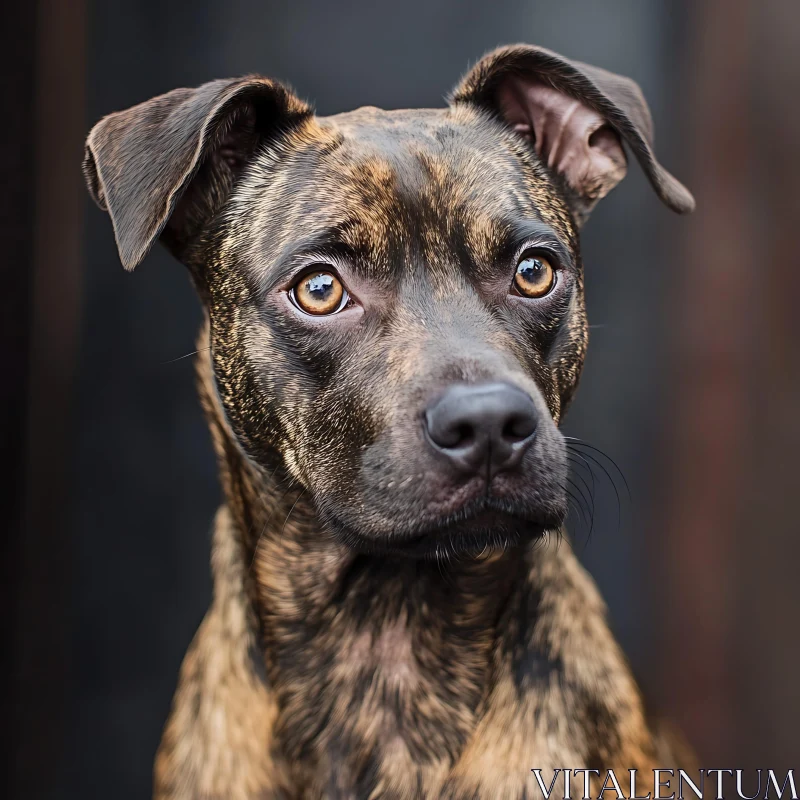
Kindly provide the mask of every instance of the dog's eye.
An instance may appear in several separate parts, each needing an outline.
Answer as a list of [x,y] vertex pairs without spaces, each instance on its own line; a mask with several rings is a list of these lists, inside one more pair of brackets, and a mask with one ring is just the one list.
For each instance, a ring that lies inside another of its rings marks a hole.
[[316,271],[306,274],[290,291],[290,296],[293,302],[304,312],[314,315],[329,315],[339,311],[348,303],[348,295],[341,282],[334,274],[324,271]]
[[541,255],[526,253],[519,260],[514,278],[514,286],[522,296],[530,298],[541,298],[551,291],[555,283],[555,270],[547,259]]

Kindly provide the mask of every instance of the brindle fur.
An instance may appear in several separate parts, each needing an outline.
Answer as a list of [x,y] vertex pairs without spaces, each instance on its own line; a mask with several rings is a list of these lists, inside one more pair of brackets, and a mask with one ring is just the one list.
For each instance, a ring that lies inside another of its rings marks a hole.
[[[156,759],[155,796],[161,800],[368,798],[514,799],[540,796],[530,768],[641,769],[686,766],[647,722],[637,685],[606,623],[604,603],[561,532],[567,460],[557,425],[577,385],[588,340],[576,219],[589,204],[576,207],[570,193],[480,96],[501,57],[494,54],[466,79],[449,109],[388,112],[370,108],[321,119],[281,86],[259,78],[205,85],[199,92],[214,98],[199,109],[185,89],[100,122],[88,141],[87,178],[95,197],[112,215],[124,264],[135,267],[158,234],[189,268],[207,312],[199,343],[199,388],[219,463],[225,501],[215,521],[213,552],[214,601],[184,660],[171,715]],[[425,401],[451,381],[510,380],[531,394],[547,415],[522,477],[499,477],[492,510],[522,510],[538,535],[470,526],[457,515],[476,487],[455,487],[438,474],[420,440],[416,421]],[[348,323],[299,321],[281,291],[301,250],[346,265],[346,284],[371,313]],[[520,226],[538,231],[543,224],[563,255],[565,288],[557,301],[537,308],[514,306],[507,300],[508,265]],[[451,520],[434,559],[399,555],[404,539],[425,529],[437,514]],[[164,130],[164,113],[187,101],[198,137],[177,143]]]

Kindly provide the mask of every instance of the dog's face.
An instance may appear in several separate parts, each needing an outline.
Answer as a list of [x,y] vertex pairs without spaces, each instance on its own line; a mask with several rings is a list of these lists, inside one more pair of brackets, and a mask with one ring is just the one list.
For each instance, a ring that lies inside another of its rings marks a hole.
[[88,140],[87,175],[94,195],[111,211],[124,263],[135,266],[159,234],[190,269],[208,310],[215,380],[225,416],[244,453],[266,470],[281,464],[311,495],[327,528],[353,547],[418,554],[482,549],[557,528],[565,515],[566,454],[557,425],[582,371],[587,332],[577,228],[594,205],[626,172],[621,138],[626,139],[667,204],[688,211],[692,198],[653,160],[646,107],[631,82],[533,48],[518,47],[492,53],[464,80],[448,109],[386,112],[370,108],[320,119],[280,86],[261,79],[246,79],[175,92],[100,122]]
[[[538,162],[518,136],[468,106],[449,111],[382,111],[366,109],[304,124],[277,151],[262,154],[242,178],[219,226],[214,269],[207,273],[215,372],[227,417],[248,454],[265,464],[276,450],[295,479],[311,493],[328,524],[359,544],[425,547],[427,541],[443,546],[441,532],[461,520],[454,542],[478,544],[490,530],[498,536],[558,526],[564,514],[565,454],[556,421],[577,380],[586,341],[579,254],[569,211]],[[455,439],[438,445],[431,414],[459,386],[452,412]],[[483,433],[487,414],[506,414],[496,433]],[[471,397],[466,387],[477,387],[483,397]],[[514,445],[527,438],[515,459]]]

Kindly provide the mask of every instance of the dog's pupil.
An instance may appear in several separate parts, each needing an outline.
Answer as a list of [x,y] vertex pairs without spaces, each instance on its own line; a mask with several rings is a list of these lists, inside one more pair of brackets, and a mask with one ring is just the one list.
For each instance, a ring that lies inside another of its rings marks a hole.
[[307,283],[307,290],[312,297],[316,300],[323,301],[327,299],[334,289],[334,280],[332,275],[328,274],[319,274],[311,278]]
[[526,259],[520,264],[519,271],[524,280],[531,283],[535,283],[540,280],[544,272],[544,266],[540,260],[536,259]]

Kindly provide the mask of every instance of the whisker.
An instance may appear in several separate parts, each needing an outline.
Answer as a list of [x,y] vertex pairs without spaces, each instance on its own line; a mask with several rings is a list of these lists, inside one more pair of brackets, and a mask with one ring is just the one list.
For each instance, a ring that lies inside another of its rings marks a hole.
[[[292,479],[275,507],[270,511],[267,505],[263,498],[259,494],[259,497],[265,509],[270,512],[267,516],[258,538],[253,548],[253,552],[250,564],[248,568],[248,573],[252,571],[252,568],[256,558],[259,546],[269,525],[274,517],[276,509],[291,490],[296,482]],[[294,507],[293,505],[290,514]],[[287,524],[285,520],[284,525]]]
[[282,537],[287,523],[298,502],[302,498],[306,491],[305,486],[292,505],[282,526],[280,536]]
[[[587,448],[597,453],[607,460],[613,467],[624,483],[629,500],[632,500],[630,488],[624,474],[616,462],[609,455],[599,448],[575,437],[565,437],[569,446],[579,446]],[[596,458],[592,458],[588,453],[583,454],[590,458],[599,465],[602,466]]]
[[210,349],[210,346],[209,346],[191,352],[173,359],[161,362],[163,366],[164,365],[170,364],[190,357],[206,351]]
[[[594,476],[587,461],[581,457],[579,453],[571,451],[567,451],[567,460],[574,468],[571,473],[581,480],[583,484],[590,496],[594,496],[595,487]],[[591,486],[589,486],[583,476],[578,470],[579,467],[583,467],[588,470],[590,476],[592,481]],[[581,458],[582,464],[570,456],[576,456]]]
[[[573,476],[567,475],[567,480],[571,486],[572,486],[582,499],[584,507],[588,513],[590,511],[592,506],[591,499],[586,496],[581,487],[576,484],[572,479]],[[589,521],[587,517],[587,522]]]
[[615,483],[611,475],[602,463],[590,454],[586,453],[584,455],[597,465],[605,474],[614,491],[617,505],[617,526],[621,526],[621,500]]
[[[567,449],[567,462],[573,466],[573,474],[577,477],[579,477],[593,499],[596,489],[595,477],[589,463],[579,452]],[[591,485],[588,484],[579,469],[581,466],[588,471],[591,481]]]
[[578,438],[564,436],[567,447],[568,461],[577,467],[577,463],[570,456],[581,460],[583,466],[588,470],[594,486],[594,472],[592,465],[599,467],[605,475],[611,485],[615,495],[617,511],[617,528],[621,528],[622,520],[622,504],[619,491],[614,476],[600,459],[587,450],[598,454],[610,464],[615,473],[623,482],[629,503],[633,501],[629,485],[625,476],[618,464],[606,453],[600,449]]
[[[592,481],[591,488],[592,495],[594,495],[595,487],[595,483],[594,474],[589,463],[579,451],[575,450],[570,450],[568,447],[567,452],[567,460],[576,466],[584,466],[587,470]],[[575,461],[571,456],[580,459],[582,465]]]
[[[588,546],[590,540],[593,532],[595,513],[595,506],[594,489],[595,485],[593,473],[589,472],[592,478],[592,484],[591,488],[581,474],[576,469],[572,469],[572,473],[585,487],[590,499],[590,512],[589,529],[584,547]],[[576,463],[571,460],[568,455],[568,462],[574,466]]]
[[588,524],[588,517],[581,503],[575,495],[568,487],[562,486],[561,488],[568,497],[572,500],[575,509],[579,514],[579,518]]

